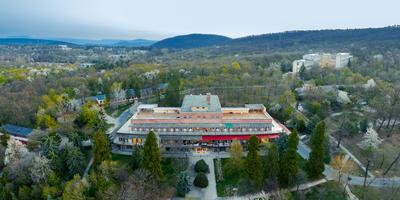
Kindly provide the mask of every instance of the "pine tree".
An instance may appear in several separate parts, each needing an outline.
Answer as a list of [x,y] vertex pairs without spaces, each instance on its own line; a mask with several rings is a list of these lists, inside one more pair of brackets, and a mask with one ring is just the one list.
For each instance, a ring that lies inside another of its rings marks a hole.
[[133,170],[135,170],[141,168],[143,163],[143,150],[140,146],[136,145],[135,146],[132,152],[132,156],[131,165]]
[[286,133],[282,132],[279,135],[279,137],[276,142],[276,143],[278,147],[279,156],[279,160],[282,160],[283,156],[287,149],[288,143],[288,135]]
[[292,130],[294,131],[289,135],[288,140],[288,145],[287,150],[286,150],[280,163],[280,167],[279,180],[281,186],[286,187],[294,180],[298,172],[299,166],[299,160],[297,152],[297,147],[299,142],[299,138],[296,130]]
[[313,115],[307,125],[307,134],[311,134],[315,128],[317,124],[321,121],[320,117],[318,115],[314,115],[314,117]]
[[184,197],[190,190],[190,182],[189,177],[186,171],[182,171],[178,176],[176,185],[177,195],[181,197]]
[[247,148],[248,152],[245,163],[245,171],[249,180],[250,180],[254,183],[257,188],[261,187],[262,179],[262,164],[260,155],[258,153],[259,147],[259,143],[257,137],[253,135],[253,136],[250,137]]
[[302,133],[306,131],[306,125],[304,120],[302,119],[298,119],[296,125],[297,132],[298,130],[301,134]]
[[81,182],[81,178],[79,175],[75,175],[73,179],[69,181],[65,184],[63,195],[62,194],[61,200],[82,200],[86,199],[84,194],[85,186],[85,185],[82,180]]
[[267,178],[271,180],[276,180],[277,176],[279,172],[279,155],[278,146],[275,144],[271,144],[271,145],[269,148],[267,156],[265,157],[264,164],[264,178]]
[[149,171],[150,173],[159,178],[163,177],[163,173],[161,167],[161,160],[160,153],[157,141],[157,137],[153,131],[150,131],[147,136],[146,139],[144,146],[143,159],[143,167]]
[[106,136],[102,131],[98,131],[94,134],[93,141],[93,149],[94,161],[94,165],[96,166],[100,165],[102,161],[111,159],[110,149],[107,137]]
[[325,146],[324,142],[325,138],[325,121],[320,121],[322,122],[318,123],[313,132],[311,136],[310,142],[311,152],[308,160],[306,164],[307,173],[310,178],[315,179],[321,177],[324,170],[324,158]]

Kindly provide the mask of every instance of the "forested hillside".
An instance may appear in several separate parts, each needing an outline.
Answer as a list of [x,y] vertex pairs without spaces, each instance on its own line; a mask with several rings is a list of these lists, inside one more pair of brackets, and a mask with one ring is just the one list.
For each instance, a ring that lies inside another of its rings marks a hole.
[[73,45],[75,44],[60,41],[54,40],[37,39],[21,38],[0,38],[0,45]]
[[318,30],[304,31],[291,31],[279,33],[275,33],[252,36],[234,39],[229,42],[218,51],[221,52],[230,52],[241,51],[246,52],[263,51],[292,50],[316,48],[321,49],[346,48],[346,49],[357,46],[373,46],[390,45],[399,46],[400,38],[400,26],[390,26],[392,27],[377,28],[355,29]]
[[158,42],[152,45],[152,47],[159,48],[165,48],[184,49],[197,48],[201,47],[212,46],[222,44],[227,42],[231,40],[230,38],[223,36],[218,35],[202,34],[190,34],[188,35],[183,35],[165,39]]

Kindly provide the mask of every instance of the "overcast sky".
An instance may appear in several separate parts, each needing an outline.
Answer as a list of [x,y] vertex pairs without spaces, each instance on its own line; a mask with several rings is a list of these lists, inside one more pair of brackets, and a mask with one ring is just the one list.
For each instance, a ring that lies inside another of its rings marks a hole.
[[68,37],[92,39],[135,39],[139,38],[152,39],[159,39],[180,34],[197,33],[208,33],[219,34],[234,37],[292,30],[377,27],[400,24],[400,0],[333,0],[329,1],[321,0],[174,0],[144,0],[140,1],[134,0],[0,0],[0,36],[64,37]]

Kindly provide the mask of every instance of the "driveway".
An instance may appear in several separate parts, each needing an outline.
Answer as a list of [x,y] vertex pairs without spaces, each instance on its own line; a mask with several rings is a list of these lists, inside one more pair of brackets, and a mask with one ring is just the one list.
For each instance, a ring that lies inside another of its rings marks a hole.
[[127,120],[128,122],[128,120],[136,110],[136,109],[139,104],[133,104],[132,106],[128,108],[119,116],[115,118],[106,114],[105,113],[105,118],[107,122],[107,123],[112,124],[114,125],[107,130],[107,134],[110,134],[111,139],[113,137],[115,132],[123,125],[124,125]]

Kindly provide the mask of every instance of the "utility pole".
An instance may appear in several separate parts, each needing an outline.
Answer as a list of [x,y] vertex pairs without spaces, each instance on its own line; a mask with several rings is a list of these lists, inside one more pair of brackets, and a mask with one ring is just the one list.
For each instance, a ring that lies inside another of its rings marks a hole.
[[366,186],[366,182],[368,174],[369,167],[370,165],[370,159],[367,159],[367,163],[365,172],[364,179],[363,187],[365,188]]

